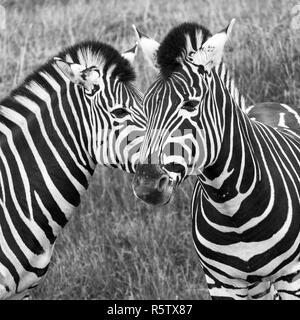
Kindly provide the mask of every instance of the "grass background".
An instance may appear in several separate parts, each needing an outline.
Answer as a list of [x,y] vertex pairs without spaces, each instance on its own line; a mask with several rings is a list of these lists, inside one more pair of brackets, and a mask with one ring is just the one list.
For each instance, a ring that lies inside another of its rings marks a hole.
[[[23,78],[63,48],[82,40],[93,39],[109,43],[119,50],[126,50],[134,45],[135,39],[131,26],[132,22],[149,35],[160,41],[173,26],[186,21],[195,21],[215,32],[224,27],[232,17],[238,18],[231,39],[226,49],[226,60],[240,90],[245,96],[248,104],[261,101],[276,101],[298,106],[300,95],[300,54],[300,29],[292,28],[292,9],[300,1],[278,0],[251,1],[235,0],[178,0],[174,1],[156,0],[151,1],[123,0],[44,0],[0,0],[6,11],[6,30],[0,30],[0,94],[2,98],[21,82]],[[170,205],[162,208],[153,208],[134,198],[131,186],[132,176],[109,168],[98,167],[88,191],[83,198],[81,206],[75,213],[57,240],[49,271],[40,286],[33,290],[33,298],[38,299],[209,299],[202,271],[193,247],[191,234],[190,201],[194,180],[190,179],[185,182]],[[141,53],[136,60],[137,85],[143,92],[151,82],[154,73],[145,66]]]

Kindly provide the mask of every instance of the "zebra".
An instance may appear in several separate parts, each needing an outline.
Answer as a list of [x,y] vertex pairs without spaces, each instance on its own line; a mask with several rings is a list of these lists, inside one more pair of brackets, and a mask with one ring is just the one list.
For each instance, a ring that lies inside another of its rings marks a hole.
[[[297,109],[292,106],[287,105],[283,103],[271,102],[258,102],[250,106],[246,106],[245,98],[239,91],[235,84],[235,82],[225,64],[226,63],[221,62],[216,69],[216,71],[220,76],[225,85],[231,93],[237,103],[242,109],[251,119],[262,122],[271,126],[281,128],[288,128],[299,133],[300,125]],[[132,26],[138,43],[149,66],[157,73],[159,72],[156,56],[160,43],[147,35],[141,31],[133,24]],[[209,34],[211,34],[209,30]]]
[[[155,54],[160,73],[145,93],[143,103],[147,121],[147,126],[133,183],[133,189],[136,196],[151,205],[165,205],[170,201],[182,181],[190,175],[197,175],[197,181],[193,192],[191,209],[193,242],[206,278],[208,289],[212,299],[299,299],[300,293],[300,232],[300,199],[299,195],[300,189],[300,137],[297,131],[287,125],[273,126],[252,119],[240,106],[216,70],[221,62],[223,55],[223,49],[231,31],[235,20],[233,20],[226,28],[212,36],[206,28],[196,23],[184,23],[172,29],[163,40]],[[299,122],[299,114],[295,110],[294,118]]]
[[300,135],[300,118],[297,109],[284,103],[264,102],[262,103],[258,103],[254,105],[249,106],[244,110],[250,119],[254,120],[259,121],[272,126],[279,129],[291,130],[299,135]]
[[47,271],[57,236],[68,221],[74,209],[79,205],[82,194],[86,191],[97,164],[120,169],[130,173],[134,172],[146,124],[146,119],[142,111],[142,94],[134,85],[135,73],[132,63],[137,52],[137,45],[122,54],[108,44],[97,41],[83,41],[65,49],[31,74],[0,103],[0,291],[0,299],[21,299],[27,296],[32,288],[37,286]]

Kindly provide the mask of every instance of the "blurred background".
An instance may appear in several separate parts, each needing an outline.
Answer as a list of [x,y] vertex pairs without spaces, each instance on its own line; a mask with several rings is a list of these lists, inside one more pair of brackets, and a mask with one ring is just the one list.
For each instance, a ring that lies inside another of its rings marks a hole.
[[[21,83],[26,76],[62,49],[82,40],[93,39],[108,43],[121,52],[130,48],[135,44],[135,37],[131,27],[133,23],[141,30],[160,42],[171,28],[183,22],[197,22],[207,27],[213,33],[225,27],[234,16],[237,20],[230,42],[226,48],[225,59],[238,87],[249,105],[255,102],[274,101],[299,107],[300,91],[300,0],[251,0],[178,0],[174,1],[156,0],[151,1],[123,0],[0,0],[6,15],[0,10],[0,86],[0,94],[2,98]],[[57,241],[48,273],[39,287],[33,290],[33,298],[41,299],[209,299],[201,267],[194,249],[191,234],[190,201],[195,180],[191,178],[184,183],[171,204],[162,208],[153,208],[134,198],[131,186],[132,176],[117,170],[98,167],[88,191],[83,198],[81,206],[74,214]],[[136,60],[137,85],[143,92],[153,79],[153,73],[144,62],[140,51]]]

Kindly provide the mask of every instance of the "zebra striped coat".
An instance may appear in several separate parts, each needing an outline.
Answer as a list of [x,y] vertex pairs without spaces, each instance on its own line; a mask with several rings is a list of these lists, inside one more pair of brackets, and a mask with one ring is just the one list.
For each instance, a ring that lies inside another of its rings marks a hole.
[[141,110],[141,93],[132,85],[135,78],[133,69],[127,58],[132,58],[135,50],[128,51],[122,56],[110,46],[99,42],[83,42],[66,49],[27,78],[21,86],[14,90],[0,104],[0,287],[0,298],[23,298],[28,288],[35,286],[46,273],[57,235],[66,224],[74,208],[79,205],[82,193],[88,188],[89,181],[97,164],[118,168],[133,173],[145,125],[145,119]]
[[[157,58],[160,74],[145,94],[144,107],[148,120],[148,124],[140,155],[140,160],[133,183],[135,194],[146,202],[154,204],[165,204],[169,202],[175,190],[188,175],[196,174],[198,178],[192,198],[193,238],[207,281],[210,293],[213,298],[232,298],[236,299],[263,298],[299,298],[300,286],[299,280],[300,270],[300,225],[299,216],[300,196],[300,167],[299,163],[300,149],[300,138],[296,130],[281,125],[274,127],[250,119],[241,107],[216,70],[221,60],[224,46],[233,24],[233,23],[212,38],[208,30],[196,24],[185,24],[173,29],[166,37],[158,49]],[[300,117],[295,113],[296,121]]]

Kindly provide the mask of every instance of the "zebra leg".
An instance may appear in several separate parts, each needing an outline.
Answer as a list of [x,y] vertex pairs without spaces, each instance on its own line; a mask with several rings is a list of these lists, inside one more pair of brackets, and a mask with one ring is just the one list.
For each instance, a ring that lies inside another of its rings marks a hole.
[[29,290],[27,290],[23,291],[24,292],[14,294],[8,298],[6,299],[9,300],[32,300],[32,296],[30,295]]
[[208,287],[209,292],[211,296],[212,300],[228,299],[241,300],[273,300],[279,298],[278,294],[273,284],[269,281],[260,281],[250,284],[244,280],[238,279],[227,279],[226,283],[222,282],[215,277],[211,274],[206,272],[205,275]]
[[248,299],[255,300],[274,300],[278,299],[278,294],[274,286],[271,282],[272,281],[261,281],[251,284],[248,288]]
[[209,292],[210,295],[212,300],[247,300],[248,298],[248,287],[246,286],[244,281],[234,280],[231,285],[223,283],[214,277],[212,275],[205,272],[205,276]]
[[279,278],[274,282],[274,286],[276,289],[278,293],[279,298],[283,300],[296,300],[300,299],[300,265],[299,263],[298,269],[293,271],[292,273],[284,275]]

